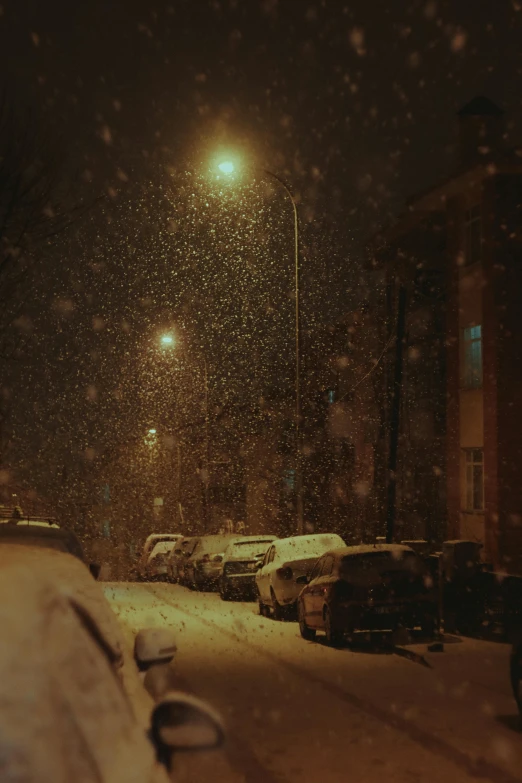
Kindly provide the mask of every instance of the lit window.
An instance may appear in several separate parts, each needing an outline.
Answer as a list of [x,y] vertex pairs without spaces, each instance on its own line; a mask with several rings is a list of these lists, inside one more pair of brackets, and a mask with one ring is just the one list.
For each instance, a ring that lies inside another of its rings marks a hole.
[[335,402],[335,390],[331,389],[329,389],[327,393],[328,403],[331,404]]
[[463,367],[462,380],[464,388],[478,388],[482,386],[482,334],[481,325],[468,327],[463,330]]
[[465,477],[466,487],[466,511],[481,511],[484,507],[484,480],[483,449],[465,449],[465,468],[466,472]]
[[467,265],[479,262],[482,258],[482,224],[481,207],[478,205],[466,212],[465,219],[465,228],[466,232],[465,243],[465,264]]

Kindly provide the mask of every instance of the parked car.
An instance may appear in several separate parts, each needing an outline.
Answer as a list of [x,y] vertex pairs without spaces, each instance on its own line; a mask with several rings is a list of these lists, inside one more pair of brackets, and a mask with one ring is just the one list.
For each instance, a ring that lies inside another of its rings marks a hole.
[[245,536],[231,542],[226,549],[223,560],[223,568],[219,584],[219,589],[222,600],[228,600],[234,595],[238,596],[255,593],[255,578],[259,559],[263,557],[271,543],[276,540],[277,536]]
[[167,580],[167,560],[170,553],[173,549],[177,541],[168,540],[157,542],[149,555],[146,570],[146,575],[147,579],[158,579]]
[[198,590],[212,589],[218,585],[222,570],[224,553],[230,543],[239,537],[234,534],[221,534],[204,536],[196,538],[194,547],[190,555],[186,560],[184,570],[183,584]]
[[264,559],[260,564],[255,578],[258,594],[260,615],[269,616],[271,607],[274,619],[283,619],[290,609],[295,608],[298,596],[303,586],[295,581],[301,576],[309,574],[319,557],[327,551],[345,546],[343,539],[339,535],[328,533],[322,533],[304,536],[296,536],[275,541],[268,550]]
[[10,641],[0,645],[0,721],[2,780],[22,780],[34,783],[81,781],[85,783],[119,783],[124,780],[166,783],[169,779],[165,767],[170,767],[172,751],[214,745],[222,740],[222,728],[218,716],[186,694],[164,692],[155,704],[145,690],[138,671],[139,654],[146,657],[142,665],[167,662],[173,655],[176,647],[165,640],[165,633],[152,637],[133,654],[126,644],[118,623],[99,585],[92,579],[86,566],[70,554],[45,548],[0,543],[0,625],[3,639]]
[[168,580],[174,583],[178,582],[183,583],[184,573],[184,567],[187,559],[193,551],[197,539],[193,537],[183,537],[176,542],[175,546],[171,551],[167,559],[167,576]]
[[430,575],[422,558],[410,547],[399,545],[363,545],[338,549],[324,554],[314,567],[310,577],[302,576],[297,582],[306,584],[298,600],[298,616],[301,635],[308,640],[314,639],[317,631],[324,631],[328,642],[334,645],[339,643],[345,635],[351,638],[356,631],[374,631],[395,630],[399,627],[410,629],[420,627],[425,634],[433,635],[436,626],[437,612],[437,598]]
[[[9,543],[32,547],[41,547],[71,554],[82,562],[86,561],[81,543],[73,531],[61,527],[53,520],[44,519],[35,517],[16,517],[0,518],[0,545]],[[98,578],[100,567],[99,563],[89,562],[89,568],[93,577]]]
[[136,567],[136,574],[138,579],[142,579],[146,577],[146,570],[149,556],[156,543],[163,541],[177,541],[182,538],[182,535],[178,533],[155,533],[148,536],[144,544],[143,549]]

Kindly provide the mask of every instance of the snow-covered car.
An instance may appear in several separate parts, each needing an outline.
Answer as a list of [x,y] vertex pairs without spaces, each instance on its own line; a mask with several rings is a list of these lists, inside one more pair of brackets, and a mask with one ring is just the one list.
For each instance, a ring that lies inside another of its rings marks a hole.
[[218,585],[222,570],[224,553],[229,544],[240,537],[234,534],[219,534],[199,537],[195,539],[194,547],[190,555],[186,560],[184,568],[183,584],[197,590],[213,589]]
[[146,578],[150,580],[157,579],[167,580],[167,564],[169,555],[174,548],[177,542],[172,540],[166,540],[157,542],[149,555],[146,570]]
[[175,533],[155,533],[148,536],[144,544],[143,549],[136,567],[136,574],[138,579],[142,579],[146,576],[146,572],[149,556],[156,543],[163,541],[177,541],[183,537],[181,534]]
[[167,561],[167,579],[172,583],[183,582],[184,572],[184,567],[187,559],[193,551],[197,539],[193,537],[183,537],[176,542],[174,547],[169,554]]
[[343,540],[338,534],[326,533],[292,537],[275,541],[268,550],[258,570],[255,578],[258,594],[260,614],[268,616],[271,608],[275,619],[282,619],[289,610],[295,607],[302,585],[295,582],[299,577],[310,573],[317,560],[327,551],[346,546]]
[[[0,645],[0,705],[1,781],[25,780],[36,783],[81,781],[85,783],[120,783],[125,780],[152,783],[167,783],[172,751],[214,745],[222,740],[222,730],[219,719],[202,705],[194,705],[192,696],[176,693],[163,693],[155,704],[144,688],[138,671],[137,660],[123,638],[118,622],[99,585],[79,559],[68,554],[38,547],[32,548],[0,543],[0,624],[2,635],[9,643]],[[148,656],[148,663],[165,662],[175,653],[157,648],[154,636],[136,652]],[[206,732],[187,737],[187,729],[203,716]],[[165,633],[157,637],[164,648]]]
[[422,558],[411,547],[399,545],[362,545],[342,548],[324,554],[316,564],[309,577],[303,576],[296,581],[305,585],[298,599],[298,616],[301,635],[308,640],[314,640],[317,631],[324,631],[329,644],[339,644],[346,635],[351,638],[356,631],[394,631],[399,627],[410,629],[420,628],[424,634],[433,635],[437,617],[437,598],[429,572]]
[[276,540],[277,536],[245,536],[230,543],[225,551],[223,559],[223,568],[219,583],[219,589],[222,600],[228,600],[233,596],[240,596],[254,593],[256,572],[259,559],[263,557],[271,543]]

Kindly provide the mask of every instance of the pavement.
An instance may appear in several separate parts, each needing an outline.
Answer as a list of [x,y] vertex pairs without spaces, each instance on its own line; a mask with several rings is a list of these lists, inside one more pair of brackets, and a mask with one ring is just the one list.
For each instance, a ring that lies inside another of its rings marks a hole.
[[509,646],[493,642],[448,636],[442,653],[428,652],[426,643],[377,647],[362,643],[355,648],[329,649],[319,635],[314,643],[302,640],[296,622],[279,622],[259,616],[255,602],[222,602],[216,593],[194,593],[175,584],[105,583],[104,591],[130,638],[141,627],[166,623],[177,631],[179,650],[174,668],[179,686],[208,700],[224,715],[229,739],[223,751],[178,757],[173,779],[180,783],[205,780],[214,783],[311,783],[461,783],[465,781],[522,782],[522,731],[508,680]]

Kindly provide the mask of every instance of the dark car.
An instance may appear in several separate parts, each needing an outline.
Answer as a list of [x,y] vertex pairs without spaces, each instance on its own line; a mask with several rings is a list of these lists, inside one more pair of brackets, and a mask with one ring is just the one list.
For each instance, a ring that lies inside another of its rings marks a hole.
[[276,536],[245,536],[230,543],[225,552],[223,560],[223,568],[219,584],[219,589],[222,600],[228,600],[233,596],[238,596],[256,593],[255,579],[259,562],[272,542],[276,539]]
[[376,545],[348,547],[326,553],[318,560],[309,578],[305,576],[299,578],[299,582],[306,584],[299,597],[298,612],[301,635],[308,640],[314,639],[317,631],[324,631],[330,644],[340,643],[344,636],[352,637],[356,631],[393,631],[400,627],[410,629],[420,627],[423,632],[431,635],[435,628],[437,613],[436,597],[431,578],[421,557],[409,547],[398,545]]

